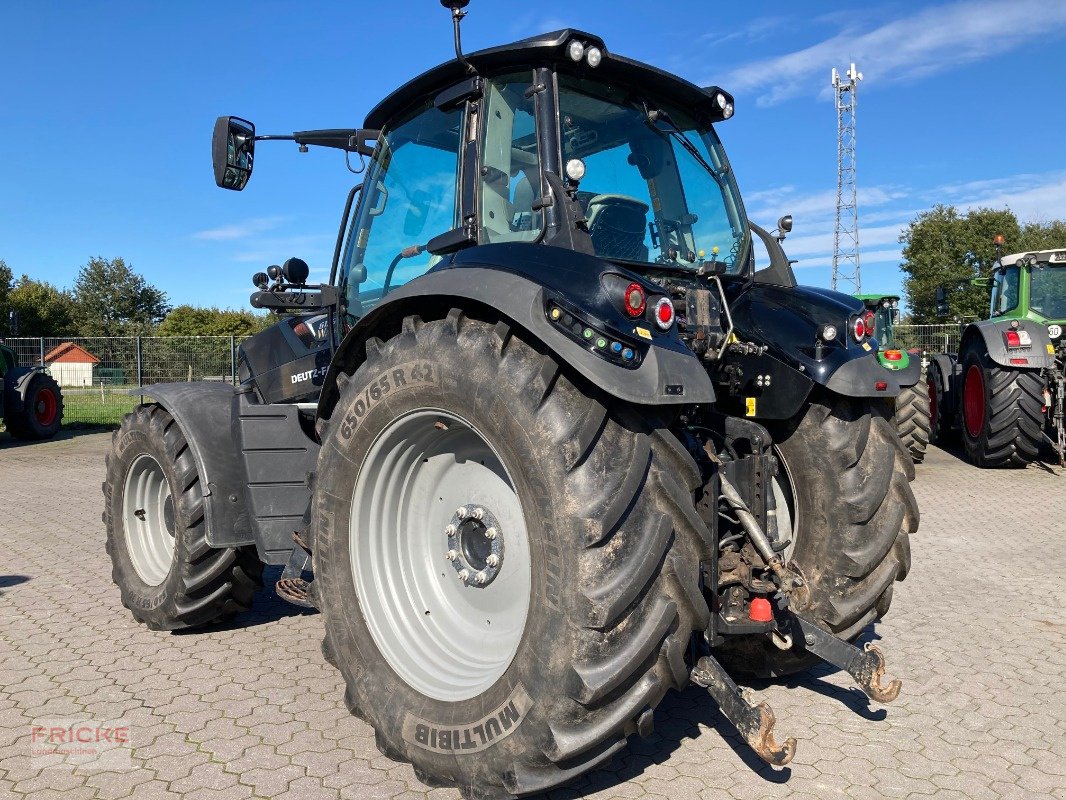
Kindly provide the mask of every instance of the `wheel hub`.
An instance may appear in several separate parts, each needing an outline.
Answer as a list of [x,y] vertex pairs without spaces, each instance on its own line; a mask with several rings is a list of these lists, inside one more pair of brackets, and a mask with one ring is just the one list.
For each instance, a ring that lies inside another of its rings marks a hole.
[[445,529],[448,549],[445,557],[452,565],[460,581],[469,586],[480,588],[488,586],[498,576],[503,563],[504,539],[500,523],[494,515],[482,506],[468,504],[458,508]]

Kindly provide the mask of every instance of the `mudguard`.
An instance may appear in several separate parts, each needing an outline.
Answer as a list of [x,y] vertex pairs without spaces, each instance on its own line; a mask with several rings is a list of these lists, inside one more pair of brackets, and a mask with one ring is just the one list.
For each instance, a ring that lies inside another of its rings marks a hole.
[[[614,363],[591,352],[561,332],[546,318],[546,302],[557,297],[564,303],[587,289],[579,309],[608,332],[629,325],[625,333],[633,337],[634,320],[625,320],[620,309],[608,309],[606,295],[600,295],[599,278],[603,271],[620,272],[617,268],[592,257],[557,248],[526,248],[498,255],[497,261],[508,264],[508,272],[489,264],[495,254],[490,249],[509,247],[505,245],[487,245],[456,255],[465,259],[460,268],[442,268],[422,276],[389,293],[388,298],[363,317],[346,336],[333,361],[324,383],[320,411],[331,408],[336,399],[335,380],[340,364],[350,369],[364,360],[366,339],[378,335],[384,325],[430,306],[475,304],[492,308],[537,339],[558,358],[607,393],[626,402],[655,405],[713,403],[716,395],[709,376],[697,357],[673,334],[655,333],[640,364],[636,369]],[[538,267],[560,284],[556,290],[549,281],[540,282],[531,275]],[[550,249],[553,264],[535,263],[530,260]],[[573,291],[575,284],[582,284],[577,291],[564,292],[566,286]],[[612,313],[625,322],[615,322],[609,317]],[[565,262],[565,269],[556,267],[559,262]]]
[[34,367],[16,367],[9,370],[3,375],[3,403],[0,407],[5,415],[20,412],[24,409],[25,397],[33,376],[44,371],[43,367],[38,366]]
[[203,489],[208,543],[215,547],[229,547],[254,543],[254,537],[245,502],[245,480],[237,446],[232,429],[231,409],[235,390],[229,384],[206,382],[183,382],[151,385],[130,392],[134,395],[145,395],[155,400],[171,414],[185,435],[197,467]]
[[[1031,320],[1021,319],[990,319],[972,323],[964,330],[960,347],[960,354],[964,352],[968,343],[976,337],[980,336],[989,357],[996,364],[1013,369],[1039,369],[1053,367],[1055,362],[1054,349],[1046,325]],[[1008,349],[1004,333],[1012,330],[1029,333],[1031,345],[1026,347]],[[1018,363],[1017,359],[1025,359],[1025,363]]]

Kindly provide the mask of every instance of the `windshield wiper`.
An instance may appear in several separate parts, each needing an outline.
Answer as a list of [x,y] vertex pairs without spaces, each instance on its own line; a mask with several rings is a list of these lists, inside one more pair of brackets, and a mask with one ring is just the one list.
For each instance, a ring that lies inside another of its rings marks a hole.
[[[690,154],[697,163],[701,166],[720,184],[723,172],[711,166],[684,132],[672,119],[668,113],[660,109],[653,109],[649,107],[647,101],[642,100],[644,114],[649,127],[661,134],[668,134]],[[661,121],[667,125],[668,129],[664,131],[655,124]]]

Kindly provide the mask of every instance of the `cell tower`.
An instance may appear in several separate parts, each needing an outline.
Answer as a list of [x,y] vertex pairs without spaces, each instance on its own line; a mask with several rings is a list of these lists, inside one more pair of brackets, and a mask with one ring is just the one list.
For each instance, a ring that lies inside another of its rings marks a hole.
[[846,74],[846,81],[842,80],[836,68],[832,69],[832,85],[834,89],[838,126],[837,153],[837,189],[831,288],[836,291],[839,280],[852,284],[854,294],[861,291],[857,195],[856,176],[856,116],[857,84],[863,77],[853,62]]

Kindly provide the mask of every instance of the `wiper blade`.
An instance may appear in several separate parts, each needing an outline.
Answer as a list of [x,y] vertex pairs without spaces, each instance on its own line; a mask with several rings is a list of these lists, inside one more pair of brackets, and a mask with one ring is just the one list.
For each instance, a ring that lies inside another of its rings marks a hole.
[[[645,118],[650,128],[660,133],[668,134],[690,154],[696,162],[706,170],[720,184],[722,173],[711,166],[679,126],[673,121],[668,113],[660,109],[653,109],[648,106],[647,102],[642,100]],[[667,130],[665,131],[655,125],[661,121],[667,125]]]

